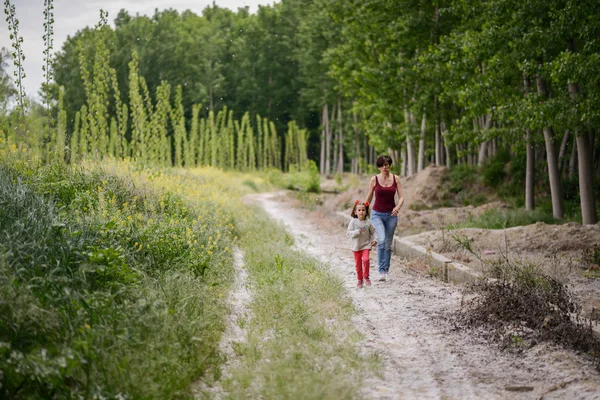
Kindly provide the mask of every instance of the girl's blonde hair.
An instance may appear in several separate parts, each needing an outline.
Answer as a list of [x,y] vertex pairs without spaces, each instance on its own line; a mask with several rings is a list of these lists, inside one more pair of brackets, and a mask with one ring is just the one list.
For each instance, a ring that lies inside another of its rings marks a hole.
[[356,210],[359,205],[361,205],[365,206],[366,210],[366,217],[368,217],[370,213],[369,210],[369,202],[360,202],[359,200],[355,200],[355,202],[352,210],[351,215],[353,218],[358,218],[357,213],[356,215]]

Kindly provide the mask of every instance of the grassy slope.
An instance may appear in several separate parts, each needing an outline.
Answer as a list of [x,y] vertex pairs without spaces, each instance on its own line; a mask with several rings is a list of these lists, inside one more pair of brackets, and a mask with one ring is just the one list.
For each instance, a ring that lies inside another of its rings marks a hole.
[[212,192],[227,193],[216,174],[183,177],[149,170],[136,170],[134,165],[114,163],[102,168],[93,164],[72,168],[57,166],[41,167],[4,151],[0,168],[0,287],[0,397],[7,398],[102,396],[114,397],[120,394],[135,398],[191,398],[190,383],[206,370],[222,362],[216,348],[223,329],[223,317],[227,310],[224,300],[232,274],[230,249],[235,236],[232,213],[220,201],[235,202],[235,196],[215,197]]
[[214,170],[148,170],[126,163],[84,164],[76,167],[40,166],[0,143],[0,315],[0,398],[70,398],[74,397],[191,398],[191,383],[210,371],[217,380],[222,357],[217,350],[227,311],[226,296],[233,275],[231,247],[239,244],[244,251],[253,297],[247,322],[248,342],[239,345],[240,365],[223,385],[234,398],[249,393],[262,398],[324,398],[355,398],[360,382],[357,371],[365,368],[365,360],[356,353],[355,343],[359,336],[349,323],[353,309],[339,281],[315,261],[289,249],[293,242],[280,226],[267,220],[260,210],[245,208],[240,199],[241,195],[260,189],[264,181]]

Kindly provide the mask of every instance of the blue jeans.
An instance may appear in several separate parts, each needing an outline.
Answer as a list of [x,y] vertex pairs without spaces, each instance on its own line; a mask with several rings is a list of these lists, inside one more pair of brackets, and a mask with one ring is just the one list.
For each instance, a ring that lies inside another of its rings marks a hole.
[[372,210],[371,215],[371,222],[375,229],[377,234],[377,248],[378,268],[380,273],[387,273],[389,270],[391,257],[394,232],[398,223],[398,216],[391,216],[391,212],[380,212]]

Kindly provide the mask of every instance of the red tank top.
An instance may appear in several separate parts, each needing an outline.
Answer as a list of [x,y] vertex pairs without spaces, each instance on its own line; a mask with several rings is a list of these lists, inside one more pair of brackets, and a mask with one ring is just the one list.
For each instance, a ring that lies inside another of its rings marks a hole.
[[391,212],[395,206],[394,198],[397,191],[397,183],[394,175],[392,173],[393,181],[392,186],[388,187],[384,187],[379,184],[378,180],[377,175],[375,176],[376,182],[374,191],[375,195],[375,202],[373,206],[373,210],[380,212]]

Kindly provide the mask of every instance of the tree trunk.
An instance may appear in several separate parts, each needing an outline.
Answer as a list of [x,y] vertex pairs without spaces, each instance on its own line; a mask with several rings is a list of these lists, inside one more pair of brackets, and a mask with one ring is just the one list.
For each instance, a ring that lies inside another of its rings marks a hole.
[[[596,207],[593,186],[593,152],[592,143],[586,131],[582,134],[576,134],[576,140],[578,161],[579,177],[580,200],[582,220],[583,225],[594,224],[597,222]],[[579,93],[579,85],[575,82],[568,82],[568,88],[571,100],[575,100]],[[578,128],[576,127],[574,132],[577,133]]]
[[444,144],[445,152],[445,164],[447,168],[451,168],[452,164],[451,163],[450,149],[448,145],[446,144]]
[[[562,219],[564,216],[564,210],[562,200],[562,191],[560,181],[560,175],[558,169],[557,158],[553,138],[553,131],[552,127],[548,126],[543,128],[544,137],[546,149],[547,162],[551,194],[554,219]],[[541,76],[536,76],[537,92],[545,98],[546,96],[546,84],[544,80]]]
[[320,171],[321,175],[324,175],[326,170],[325,169],[326,153],[325,155],[326,149],[326,131],[325,122],[327,118],[327,105],[324,103],[322,113],[321,143],[320,150]]
[[324,114],[325,122],[326,141],[325,145],[326,149],[325,162],[325,174],[328,175],[331,173],[331,149],[332,133],[330,128],[329,119],[328,106],[329,105],[325,104]]
[[[487,152],[489,141],[487,140],[480,144],[478,159],[478,166],[481,167],[485,161]],[[486,115],[488,116],[482,117],[480,124],[480,128],[483,129],[486,138],[488,132],[491,127],[492,118],[491,114]]]
[[344,144],[343,131],[342,114],[341,97],[338,97],[338,110],[337,114],[338,120],[339,151],[338,158],[338,167],[337,172],[341,174],[343,173],[344,165],[344,153],[343,148]]
[[[331,114],[329,119],[330,123],[331,134],[332,140],[332,155],[331,172],[336,172],[338,167],[336,166],[338,165],[337,161],[339,152],[338,153],[339,137],[339,130],[337,129],[336,122],[337,117],[336,116],[337,108],[335,104],[332,107]],[[333,133],[335,129],[336,133],[334,138]]]
[[353,127],[355,135],[355,153],[353,158],[352,169],[352,173],[357,174],[361,173],[359,168],[360,164],[359,162],[360,156],[360,134],[358,126],[358,121],[357,112],[353,106]]
[[406,159],[407,161],[406,150],[406,149],[403,145],[401,152],[401,176],[406,176],[407,172],[407,164]]
[[584,134],[576,137],[577,150],[579,163],[579,181],[581,205],[582,223],[586,225],[596,224],[597,220],[596,207],[593,186],[593,174],[592,151],[588,135]]
[[566,151],[567,146],[570,133],[567,129],[563,136],[563,137],[560,148],[558,158],[558,162],[559,172],[562,172],[564,169],[564,158]]
[[408,112],[405,108],[404,113],[405,121],[408,127],[409,127],[406,133],[407,158],[407,176],[412,176],[415,172],[415,152],[413,140],[411,136],[412,128],[413,124],[415,123],[413,114]]
[[481,143],[479,147],[478,160],[478,165],[480,168],[483,164],[486,158],[488,145],[488,141],[485,141]]
[[[526,210],[531,211],[535,209],[535,159],[535,149],[532,138],[532,133],[530,129],[526,127],[526,171],[525,194],[525,206]],[[524,71],[523,73],[524,93],[525,98],[529,95],[531,83],[529,78]]]
[[548,169],[552,201],[553,213],[554,218],[561,219],[564,217],[564,210],[562,200],[562,190],[560,182],[560,175],[558,170],[557,157],[553,140],[553,131],[552,127],[545,127],[543,130],[545,143]]
[[573,179],[575,175],[578,161],[577,160],[577,148],[575,140],[572,145],[570,158],[569,163],[569,168],[568,175],[569,179]]
[[[435,137],[435,164],[439,166],[442,164],[442,147],[441,132],[440,123],[439,108],[438,97],[434,95],[434,121],[435,127],[434,131]],[[437,16],[437,8],[436,10],[436,18]]]
[[530,211],[534,210],[535,206],[534,196],[535,178],[535,150],[532,141],[532,135],[530,129],[526,129],[526,166],[525,199],[525,206],[526,210]]
[[426,121],[427,123],[426,113],[423,114],[421,125],[420,137],[419,142],[418,159],[418,163],[417,172],[421,172],[423,170],[425,161],[425,150],[426,128]]
[[368,141],[366,133],[363,138],[363,147],[364,159],[366,163],[370,163],[369,154],[369,146]]
[[440,135],[440,128],[439,121],[435,121],[435,164],[438,165],[438,166],[442,164],[442,153],[441,149],[442,147]]

